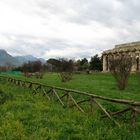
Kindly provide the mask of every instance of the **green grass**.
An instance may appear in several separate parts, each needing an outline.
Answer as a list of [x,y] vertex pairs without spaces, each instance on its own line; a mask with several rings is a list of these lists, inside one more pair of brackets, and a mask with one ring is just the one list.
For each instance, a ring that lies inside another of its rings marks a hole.
[[86,74],[76,74],[73,76],[73,80],[69,81],[71,82],[62,83],[60,79],[59,74],[55,73],[46,73],[43,79],[29,78],[24,77],[23,75],[9,75],[11,76],[25,80],[29,80],[37,82],[40,82],[48,85],[52,85],[62,87],[68,88],[75,89],[82,91],[88,92],[99,95],[115,98],[136,99],[134,100],[140,100],[140,86],[138,83],[138,79],[136,75],[134,74],[133,74],[130,76],[127,88],[123,91],[118,90],[118,89],[116,86],[115,80],[114,79],[111,74],[107,73],[106,74],[102,73],[97,73],[88,75]]
[[[37,140],[68,140],[106,140],[136,140],[140,139],[140,134],[139,136],[140,128],[140,121],[138,121],[135,129],[124,119],[129,116],[125,116],[116,120],[120,123],[120,127],[115,125],[107,119],[100,119],[98,111],[93,114],[84,114],[80,112],[75,109],[70,109],[64,108],[58,103],[49,101],[45,98],[39,95],[32,96],[31,91],[23,88],[23,89],[3,81],[0,81],[0,136],[0,140],[28,140],[32,139]],[[136,74],[131,75],[127,89],[123,91],[120,91],[116,88],[113,77],[109,74],[101,74],[99,73],[90,75],[80,74],[74,75],[73,80],[69,82],[65,83],[61,83],[59,76],[55,73],[46,73],[45,78],[40,80],[33,78],[26,78],[21,75],[9,75],[22,79],[35,81],[47,84],[52,85],[69,88],[76,89],[114,98],[123,98],[139,100],[140,102],[140,88],[138,84]]]

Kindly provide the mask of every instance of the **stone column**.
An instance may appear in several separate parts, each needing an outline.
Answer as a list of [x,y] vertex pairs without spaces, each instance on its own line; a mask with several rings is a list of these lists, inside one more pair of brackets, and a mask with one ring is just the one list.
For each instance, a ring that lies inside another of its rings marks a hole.
[[131,71],[134,72],[137,70],[136,55],[135,52],[133,52],[131,53],[132,61],[132,67]]
[[103,71],[106,72],[107,70],[107,61],[106,60],[107,56],[105,55],[103,55]]
[[109,66],[110,68],[110,60],[114,59],[114,55],[115,54],[111,53],[108,55],[107,62],[108,60],[107,67],[107,71],[110,71]]

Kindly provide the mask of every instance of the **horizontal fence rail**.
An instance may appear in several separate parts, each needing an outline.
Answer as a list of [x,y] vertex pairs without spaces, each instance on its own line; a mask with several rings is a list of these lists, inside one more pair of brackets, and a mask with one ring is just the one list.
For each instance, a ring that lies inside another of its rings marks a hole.
[[[137,114],[140,114],[140,102],[138,101],[131,100],[119,99],[109,98],[104,96],[100,96],[98,95],[71,89],[68,89],[60,87],[46,85],[41,83],[23,80],[7,76],[0,76],[0,80],[5,80],[18,86],[27,88],[31,90],[33,95],[40,94],[47,97],[48,100],[52,101],[56,101],[58,102],[64,107],[72,108],[75,107],[80,111],[86,114],[87,110],[93,113],[97,106],[103,113],[104,114],[100,116],[103,118],[105,118],[107,117],[112,121],[119,126],[118,122],[113,118],[113,116],[125,114],[124,113],[130,112],[130,115],[131,123],[134,127],[136,123],[136,118]],[[106,102],[115,103],[119,104],[123,106],[123,109],[115,111],[116,112],[109,111],[104,107],[102,102]]]

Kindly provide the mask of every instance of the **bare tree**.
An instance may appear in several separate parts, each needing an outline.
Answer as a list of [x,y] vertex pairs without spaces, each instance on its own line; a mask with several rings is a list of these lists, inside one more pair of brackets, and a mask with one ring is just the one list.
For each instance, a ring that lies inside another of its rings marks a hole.
[[61,81],[64,82],[70,81],[72,79],[74,68],[74,61],[73,60],[69,60],[64,58],[56,59],[50,58],[52,59],[50,59],[46,62],[50,65],[51,65],[52,72],[53,71],[58,72],[60,76]]
[[36,76],[34,77],[39,78],[43,78],[44,67],[40,61],[33,61],[35,62],[30,62],[23,64],[23,66],[21,68],[22,71],[26,77]]
[[130,74],[132,66],[132,58],[130,56],[126,55],[124,56],[122,55],[116,58],[112,57],[109,59],[109,68],[115,79],[117,83],[117,85],[120,90],[124,90],[126,87],[128,82],[128,78]]
[[74,67],[74,63],[73,60],[62,59],[58,60],[60,61],[60,64],[58,69],[60,73],[61,81],[64,82],[70,81],[72,79]]

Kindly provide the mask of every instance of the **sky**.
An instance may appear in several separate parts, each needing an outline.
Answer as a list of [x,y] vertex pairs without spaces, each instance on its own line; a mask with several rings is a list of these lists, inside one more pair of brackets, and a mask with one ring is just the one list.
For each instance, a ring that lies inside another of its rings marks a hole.
[[34,56],[39,57],[46,59],[53,58],[71,58],[75,59],[87,57],[88,58],[96,54],[100,54],[105,50],[113,48],[117,44],[138,41],[140,40],[140,0],[0,0],[0,49],[4,49],[14,56],[21,55],[28,55],[30,54]]

